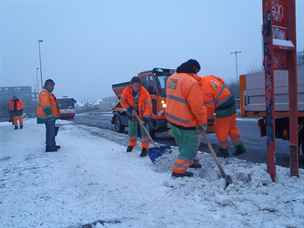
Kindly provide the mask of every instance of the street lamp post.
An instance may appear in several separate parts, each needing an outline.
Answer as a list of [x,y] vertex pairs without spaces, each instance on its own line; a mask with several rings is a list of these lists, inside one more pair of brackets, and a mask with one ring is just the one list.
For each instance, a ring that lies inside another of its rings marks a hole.
[[43,40],[38,40],[38,44],[39,56],[39,64],[40,68],[39,66],[40,71],[40,75],[41,89],[43,86],[43,80],[42,67],[41,52],[41,43],[43,43]]
[[242,51],[233,51],[231,52],[230,53],[230,54],[235,56],[235,63],[236,77],[236,83],[239,79],[239,66],[238,59],[238,55],[242,53]]
[[39,67],[36,67],[36,89],[38,94],[39,90],[39,83],[40,85],[39,80]]

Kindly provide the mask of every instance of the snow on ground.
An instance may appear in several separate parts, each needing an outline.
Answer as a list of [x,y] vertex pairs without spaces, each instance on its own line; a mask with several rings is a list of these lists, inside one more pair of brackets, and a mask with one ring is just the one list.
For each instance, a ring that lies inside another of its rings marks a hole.
[[258,122],[258,119],[256,118],[249,118],[243,117],[241,118],[237,118],[237,121],[242,121],[247,122],[251,121],[254,122]]
[[[138,153],[126,154],[123,146],[92,133],[83,127],[65,123],[61,127],[57,142],[63,146],[59,153],[43,153],[44,131],[43,126],[36,125],[32,119],[26,122],[24,130],[14,131],[9,124],[0,123],[0,227],[26,228],[31,227],[52,227],[75,228],[80,227],[84,224],[95,222],[93,227],[123,228],[127,227],[150,228],[243,227],[303,227],[304,221],[304,178],[289,178],[289,170],[284,168],[278,168],[278,183],[273,185],[265,171],[265,165],[259,165],[235,159],[222,160],[228,173],[232,175],[234,184],[223,191],[224,182],[218,176],[213,162],[208,154],[204,153],[199,155],[204,168],[195,172],[195,178],[177,179],[172,179],[168,169],[174,159],[175,153],[155,166],[147,159],[138,158]],[[302,177],[304,173],[301,169]]]

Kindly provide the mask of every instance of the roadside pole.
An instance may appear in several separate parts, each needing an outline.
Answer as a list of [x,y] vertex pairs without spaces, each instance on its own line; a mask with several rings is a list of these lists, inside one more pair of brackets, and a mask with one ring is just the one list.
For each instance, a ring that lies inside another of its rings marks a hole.
[[288,72],[289,104],[289,112],[286,116],[289,120],[290,162],[290,172],[291,176],[299,176],[298,145],[298,103],[297,98],[298,94],[296,46],[296,21],[295,0],[263,0],[263,28],[264,50],[265,87],[266,116],[267,136],[267,169],[273,181],[276,181],[275,156],[275,120],[276,116],[274,94],[274,72],[277,70],[284,70]]
[[296,47],[297,43],[296,34],[296,6],[295,0],[289,0],[288,11],[288,34],[289,38],[294,45],[294,49],[288,50],[287,56],[288,62],[288,67],[289,75],[288,73],[289,96],[289,111],[290,117],[289,115],[290,125],[289,131],[290,141],[290,172],[291,176],[299,176],[299,163],[298,132],[298,84],[297,61],[297,51]]
[[266,123],[267,145],[267,170],[271,177],[272,181],[276,181],[275,152],[275,130],[274,103],[275,105],[274,98],[274,82],[273,59],[273,45],[272,16],[272,0],[263,0],[263,31],[264,53],[264,60],[263,65],[264,63],[265,77],[265,93],[266,115]]

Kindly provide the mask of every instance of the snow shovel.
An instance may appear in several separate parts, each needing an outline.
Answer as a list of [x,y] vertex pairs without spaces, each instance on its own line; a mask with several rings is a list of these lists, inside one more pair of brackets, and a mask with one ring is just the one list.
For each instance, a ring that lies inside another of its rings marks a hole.
[[150,142],[152,143],[153,147],[150,147],[148,153],[150,160],[151,158],[152,163],[155,163],[157,159],[165,153],[169,151],[171,147],[167,145],[161,145],[154,141],[151,136],[148,130],[145,126],[143,121],[139,118],[139,117],[135,112],[135,116],[141,128],[142,128],[149,139]]
[[204,138],[207,141],[208,147],[211,153],[212,157],[214,160],[219,170],[221,175],[225,180],[225,184],[224,191],[231,183],[232,185],[232,180],[231,176],[226,174],[223,167],[219,161],[215,151],[212,145],[207,136],[207,134],[205,131],[203,132]]

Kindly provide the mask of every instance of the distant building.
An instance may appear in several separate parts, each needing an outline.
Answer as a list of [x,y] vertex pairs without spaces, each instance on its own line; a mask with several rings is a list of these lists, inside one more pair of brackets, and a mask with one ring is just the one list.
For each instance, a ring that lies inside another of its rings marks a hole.
[[20,86],[18,87],[0,87],[0,120],[7,120],[8,118],[8,101],[14,96],[15,96],[23,100],[25,104],[25,108],[24,113],[25,113],[30,116],[33,116],[35,112],[36,102],[36,94],[32,92],[32,87],[28,86]]

